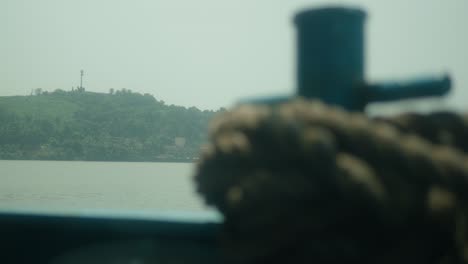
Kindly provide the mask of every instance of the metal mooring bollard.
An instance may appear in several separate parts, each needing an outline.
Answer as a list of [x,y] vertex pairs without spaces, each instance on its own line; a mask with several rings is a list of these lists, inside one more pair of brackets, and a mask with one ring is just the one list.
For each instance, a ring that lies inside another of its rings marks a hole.
[[[364,25],[366,14],[363,10],[351,8],[337,7],[327,7],[302,11],[295,16],[294,21],[297,28],[297,90],[296,95],[308,98],[317,98],[329,104],[338,105],[352,111],[363,111],[369,102],[388,101],[410,98],[445,95],[450,89],[451,85],[450,76],[422,78],[407,82],[394,82],[370,84],[365,81],[365,59],[364,38],[365,34]],[[291,97],[271,97],[244,101],[250,103],[276,103],[291,99]]]

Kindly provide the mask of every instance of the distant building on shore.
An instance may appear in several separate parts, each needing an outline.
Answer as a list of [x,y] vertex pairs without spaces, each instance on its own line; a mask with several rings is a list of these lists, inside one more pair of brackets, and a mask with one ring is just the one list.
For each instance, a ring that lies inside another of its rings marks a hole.
[[184,137],[175,137],[174,140],[174,144],[176,147],[183,148],[185,146],[186,142],[186,138]]

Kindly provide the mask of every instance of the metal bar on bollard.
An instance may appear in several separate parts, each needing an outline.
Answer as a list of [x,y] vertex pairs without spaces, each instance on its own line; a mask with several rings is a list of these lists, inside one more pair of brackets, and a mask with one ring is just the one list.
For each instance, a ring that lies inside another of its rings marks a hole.
[[366,101],[371,102],[382,102],[410,98],[415,98],[431,96],[441,96],[446,94],[449,92],[451,85],[451,81],[448,75],[446,75],[440,78],[420,78],[422,79],[406,82],[385,82],[373,85],[367,85],[365,92]]

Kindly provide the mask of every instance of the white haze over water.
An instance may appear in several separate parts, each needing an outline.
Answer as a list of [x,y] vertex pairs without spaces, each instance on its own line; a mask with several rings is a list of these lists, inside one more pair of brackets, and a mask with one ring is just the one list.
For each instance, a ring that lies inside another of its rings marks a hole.
[[462,108],[468,96],[468,14],[468,0],[396,0],[392,1],[374,0],[349,1],[251,0],[224,1],[218,0],[181,1],[174,0],[0,0],[0,96],[13,95],[27,95],[35,88],[52,91],[58,88],[68,90],[79,85],[79,71],[85,69],[84,85],[89,91],[108,92],[110,88],[118,89],[126,88],[136,92],[153,94],[156,98],[172,104],[210,109],[231,105],[241,98],[274,94],[292,94],[295,89],[295,30],[291,18],[300,8],[328,3],[349,4],[366,9],[369,14],[367,22],[367,76],[369,80],[382,80],[448,72],[453,76],[455,88],[451,95],[438,105]]

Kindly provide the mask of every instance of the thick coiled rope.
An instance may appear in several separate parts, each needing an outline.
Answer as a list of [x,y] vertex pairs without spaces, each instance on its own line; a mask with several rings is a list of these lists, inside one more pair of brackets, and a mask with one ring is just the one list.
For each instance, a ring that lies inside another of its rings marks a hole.
[[396,128],[401,132],[415,134],[432,143],[450,146],[463,152],[468,153],[468,116],[446,111],[441,111],[428,114],[409,113],[403,114],[390,118],[376,118],[377,121],[387,122]]
[[[468,159],[463,152],[451,147],[438,144],[437,140],[426,140],[419,136],[426,129],[413,128],[402,118],[371,120],[359,113],[350,113],[323,104],[299,99],[285,104],[275,106],[255,105],[243,105],[226,112],[214,120],[210,132],[210,143],[204,149],[195,177],[197,189],[208,204],[217,207],[224,216],[223,240],[228,259],[234,263],[463,263],[468,263],[467,211],[468,199]],[[452,143],[466,142],[464,136],[452,137]],[[445,135],[434,138],[450,138],[450,130],[444,130]]]

